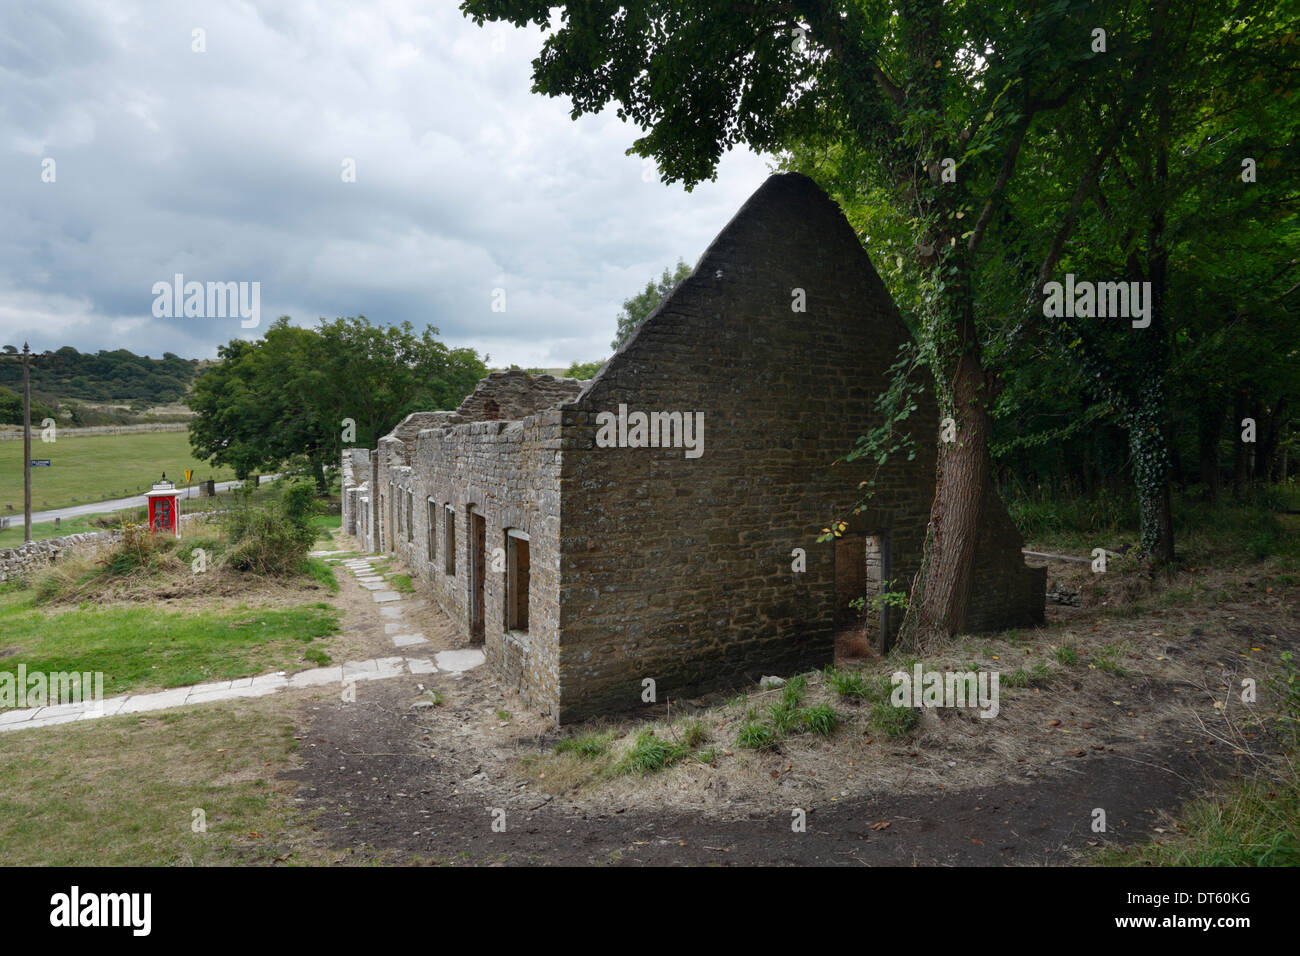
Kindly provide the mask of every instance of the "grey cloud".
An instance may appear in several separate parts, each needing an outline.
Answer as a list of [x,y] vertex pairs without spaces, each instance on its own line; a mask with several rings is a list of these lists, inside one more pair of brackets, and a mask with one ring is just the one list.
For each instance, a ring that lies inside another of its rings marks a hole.
[[[249,334],[229,319],[154,319],[151,285],[181,271],[188,279],[261,281],[263,323],[285,312],[299,322],[363,313],[375,321],[436,325],[449,345],[486,348],[495,363],[550,366],[605,356],[620,303],[680,256],[692,261],[767,173],[761,158],[735,151],[724,160],[718,180],[693,191],[642,180],[642,160],[623,154],[638,133],[608,113],[570,122],[567,103],[530,94],[530,62],[540,45],[540,32],[470,24],[451,5],[412,0],[375,9],[338,3],[219,4],[79,3],[52,1],[0,12],[0,63],[8,88],[0,110],[0,197],[8,225],[0,236],[0,344],[28,337],[37,348],[129,348],[138,352],[212,356],[220,343]],[[507,291],[507,311],[491,312],[491,292],[499,284]],[[190,52],[192,28],[206,29],[207,53]],[[41,182],[41,159],[57,162],[57,183]],[[357,183],[340,181],[343,158],[357,163]]]

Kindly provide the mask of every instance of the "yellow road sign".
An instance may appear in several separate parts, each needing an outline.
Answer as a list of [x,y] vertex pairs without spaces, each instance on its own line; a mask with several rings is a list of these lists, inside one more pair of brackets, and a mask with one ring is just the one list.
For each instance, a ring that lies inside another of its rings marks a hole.
[[192,470],[184,470],[184,478],[187,483],[191,481],[193,472]]

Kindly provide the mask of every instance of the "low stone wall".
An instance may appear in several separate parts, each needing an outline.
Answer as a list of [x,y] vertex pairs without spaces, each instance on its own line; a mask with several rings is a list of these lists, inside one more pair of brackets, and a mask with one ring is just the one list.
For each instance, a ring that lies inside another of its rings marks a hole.
[[[57,426],[57,438],[64,438],[108,434],[123,434],[182,431],[188,430],[189,425],[185,423],[143,423],[131,425],[72,427]],[[17,441],[22,439],[22,428],[0,428],[0,441]],[[39,443],[41,430],[38,419],[32,421],[33,446],[34,452]]]
[[102,532],[88,532],[41,540],[13,548],[0,550],[0,582],[20,577],[46,567],[56,562],[64,555],[74,550],[102,547],[122,534],[118,529]]
[[[103,532],[85,532],[40,540],[14,548],[0,549],[0,583],[44,569],[72,551],[101,548],[120,537],[122,533],[120,529],[111,529]],[[182,524],[208,519],[210,513],[181,515]]]

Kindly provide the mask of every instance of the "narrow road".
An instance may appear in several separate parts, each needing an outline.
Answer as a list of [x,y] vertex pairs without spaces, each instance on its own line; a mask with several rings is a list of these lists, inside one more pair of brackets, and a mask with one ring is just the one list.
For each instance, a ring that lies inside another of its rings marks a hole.
[[[53,522],[56,518],[65,519],[81,516],[98,514],[147,505],[148,498],[144,494],[130,497],[96,502],[32,513],[32,524]],[[21,511],[4,515],[8,520],[6,527],[22,526],[23,520]],[[226,481],[217,483],[215,487],[218,492],[243,485],[242,481]],[[274,480],[276,476],[262,475],[259,481],[264,482]],[[192,497],[197,497],[197,487],[192,490]],[[185,489],[177,489],[182,492],[181,497],[185,498]]]

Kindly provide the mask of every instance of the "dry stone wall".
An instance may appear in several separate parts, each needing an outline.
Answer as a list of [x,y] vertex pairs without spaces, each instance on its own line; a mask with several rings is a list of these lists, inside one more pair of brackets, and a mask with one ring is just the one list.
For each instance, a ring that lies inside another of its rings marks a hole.
[[[86,532],[39,540],[12,548],[0,549],[0,582],[21,578],[45,568],[73,552],[104,547],[121,537],[121,529],[112,529],[102,532]],[[181,516],[182,526],[207,519],[209,514],[189,514]]]

